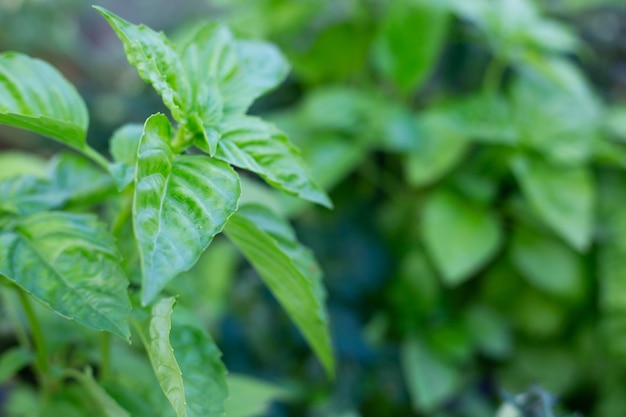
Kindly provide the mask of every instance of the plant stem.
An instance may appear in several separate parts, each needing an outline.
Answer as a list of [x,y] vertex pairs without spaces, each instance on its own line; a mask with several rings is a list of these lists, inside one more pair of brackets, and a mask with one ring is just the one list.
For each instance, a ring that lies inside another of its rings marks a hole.
[[99,375],[101,380],[104,380],[108,378],[110,374],[111,343],[110,338],[110,333],[105,331],[101,333],[100,340],[100,371]]
[[88,146],[83,149],[82,150],[86,156],[90,158],[104,169],[107,171],[109,170],[109,161],[102,155],[94,149]]
[[27,294],[23,290],[18,288],[17,291],[23,308],[29,323],[34,346],[36,351],[36,366],[40,381],[44,390],[46,389],[46,383],[49,372],[49,364],[47,356],[47,351],[40,325]]

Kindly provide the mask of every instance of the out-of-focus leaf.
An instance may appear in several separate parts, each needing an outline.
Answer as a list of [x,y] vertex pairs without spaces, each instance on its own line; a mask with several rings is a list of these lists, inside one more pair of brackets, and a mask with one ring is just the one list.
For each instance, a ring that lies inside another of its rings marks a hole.
[[606,112],[604,122],[606,130],[610,133],[612,137],[622,142],[626,142],[626,105],[622,103],[622,105],[611,108]]
[[446,114],[432,112],[421,115],[417,121],[419,135],[416,139],[416,144],[407,157],[405,161],[407,180],[412,186],[421,187],[433,183],[450,171],[463,157],[468,147],[468,143],[465,136],[461,134],[452,121]]
[[273,126],[257,118],[249,117],[241,117],[229,120],[220,127],[222,135],[216,157],[235,166],[249,170],[258,174],[271,185],[293,195],[329,207],[333,206],[326,193],[314,182],[296,148],[290,144],[284,134]]
[[38,178],[47,178],[46,161],[39,156],[33,154],[16,151],[7,151],[0,153],[0,167],[3,167],[0,171],[0,181],[18,176],[28,175]]
[[424,242],[429,253],[446,283],[451,286],[457,285],[470,278],[473,273],[487,262],[496,252],[501,242],[501,232],[498,218],[487,208],[463,198],[452,191],[444,189],[440,189],[430,196],[423,207],[421,220]]
[[103,8],[95,6],[97,10],[107,21],[123,43],[127,58],[130,64],[136,67],[141,78],[152,85],[161,96],[164,103],[172,113],[173,117],[181,124],[185,124],[187,115],[192,106],[189,81],[185,77],[182,63],[174,48],[162,33],[158,33],[143,25],[134,25]]
[[269,407],[271,402],[289,397],[289,393],[282,388],[266,382],[241,375],[230,374],[227,379],[230,395],[225,404],[226,416],[231,417],[256,417],[263,414]]
[[157,114],[150,117],[146,122],[140,142],[136,172],[136,185],[134,203],[134,225],[140,251],[143,275],[142,303],[148,304],[172,278],[192,267],[217,233],[221,231],[228,218],[235,212],[240,194],[239,178],[234,170],[226,163],[201,155],[174,155],[167,142],[171,136],[171,125],[164,115]]
[[2,100],[0,104],[0,123],[30,130],[57,140],[77,149],[81,150],[86,148],[85,138],[88,125],[88,116],[87,109],[81,97],[72,85],[55,69],[45,62],[17,53],[2,53],[0,57],[0,96]]
[[133,181],[135,176],[135,168],[139,144],[143,129],[143,126],[139,124],[127,124],[116,130],[110,140],[110,151],[115,161],[109,165],[109,170],[114,178],[119,191],[123,189]]
[[326,311],[324,304],[325,295],[321,280],[321,273],[311,253],[297,242],[294,233],[286,222],[262,206],[244,206],[228,222],[225,229],[226,234],[242,252],[259,273],[272,292],[304,335],[324,366],[329,375],[333,374],[333,360]]
[[95,380],[89,367],[84,374],[76,371],[70,373],[70,375],[77,379],[85,389],[93,401],[96,408],[105,417],[130,417],[131,415],[118,404]]
[[33,214],[38,212],[60,207],[65,203],[67,196],[47,181],[31,176],[21,176],[0,181],[0,212],[5,212],[14,214],[25,215]]
[[402,1],[391,2],[388,13],[383,22],[375,43],[374,52],[375,63],[379,71],[388,78],[403,92],[409,92],[419,87],[430,73],[435,65],[443,47],[447,31],[449,16],[448,10],[442,2],[430,0],[412,1],[414,2]]
[[20,347],[15,347],[5,350],[0,356],[0,385],[4,385],[6,381],[15,375],[19,371],[33,361],[34,355],[27,349]]
[[0,233],[0,273],[33,295],[57,313],[93,328],[112,332],[124,338],[129,338],[127,318],[130,307],[126,291],[128,281],[119,263],[120,257],[113,239],[94,216],[57,212],[35,214],[21,220],[14,230],[7,230]]
[[550,294],[558,296],[568,300],[579,300],[585,293],[585,284],[584,269],[578,254],[559,240],[551,236],[535,232],[530,229],[518,227],[513,236],[511,251],[512,261],[526,279],[535,287]]
[[478,305],[469,310],[465,318],[465,324],[468,332],[482,353],[493,358],[499,359],[507,357],[513,351],[514,343],[512,332],[506,320],[495,311],[486,306]]
[[541,218],[557,233],[579,251],[583,251],[589,246],[591,239],[593,216],[594,194],[593,181],[590,173],[585,167],[562,167],[556,166],[536,157],[525,157],[521,156],[513,160],[512,165],[513,171],[521,186],[523,192],[527,200]]
[[454,394],[455,394],[462,381],[461,375],[455,365],[441,359],[417,338],[410,338],[401,344],[401,357],[404,376],[413,406],[416,412],[432,413]]
[[95,201],[107,195],[114,187],[110,177],[104,170],[99,167],[95,167],[92,162],[78,155],[67,153],[63,153],[54,157],[50,162],[50,180],[52,184],[57,190],[57,193],[67,195],[67,202],[80,202],[87,203]]
[[604,197],[615,201],[616,207],[612,212],[603,213],[602,218],[607,234],[599,246],[598,261],[598,268],[600,292],[600,305],[603,311],[621,314],[626,311],[626,217],[624,213],[622,204],[625,201],[619,190],[609,188]]
[[172,316],[172,328],[170,332],[170,342],[182,374],[186,407],[186,417],[220,417],[224,415],[224,403],[228,396],[228,389],[226,381],[226,375],[227,371],[220,358],[221,353],[215,343],[200,323],[188,312],[178,307]]

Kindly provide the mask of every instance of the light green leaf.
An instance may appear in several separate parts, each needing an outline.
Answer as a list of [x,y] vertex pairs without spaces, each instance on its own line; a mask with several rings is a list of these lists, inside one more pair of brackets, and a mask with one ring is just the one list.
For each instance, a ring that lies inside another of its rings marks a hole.
[[286,60],[279,50],[272,44],[260,41],[244,41],[240,40],[236,44],[239,68],[234,74],[220,83],[220,89],[224,102],[224,113],[233,115],[245,113],[253,102],[259,97],[282,83],[289,73],[289,66]]
[[126,290],[128,281],[119,263],[120,257],[112,238],[94,216],[54,212],[36,214],[21,220],[15,229],[0,232],[0,273],[30,293],[59,314],[92,328],[109,331],[125,338],[129,337],[127,318],[130,307]]
[[110,140],[110,152],[113,157],[114,162],[109,165],[109,170],[115,181],[120,191],[133,182],[135,175],[135,168],[139,143],[143,130],[143,126],[139,124],[127,124],[116,130]]
[[67,196],[61,193],[47,181],[39,178],[28,176],[21,176],[0,181],[0,212],[4,212],[21,215],[27,215],[50,209],[62,207],[66,200]]
[[148,354],[154,371],[162,389],[175,411],[177,417],[186,417],[185,390],[182,373],[177,361],[172,347],[170,343],[171,317],[176,298],[170,297],[159,300],[152,307],[148,316],[144,311],[134,311],[133,323],[137,329]]
[[296,148],[290,144],[285,135],[272,125],[258,118],[245,116],[229,120],[221,126],[222,135],[216,157],[235,166],[249,170],[258,174],[271,185],[293,195],[332,208],[332,204],[324,191],[314,182]]
[[240,185],[238,175],[228,164],[202,155],[174,155],[168,144],[171,133],[171,125],[164,115],[158,114],[150,117],[146,122],[139,146],[133,212],[135,232],[138,241],[143,274],[142,303],[148,304],[172,278],[192,267],[217,233],[221,231],[228,218],[235,212],[240,194]]
[[50,137],[77,149],[84,149],[86,145],[85,138],[88,125],[88,116],[87,109],[82,99],[76,90],[58,71],[48,64],[40,60],[16,53],[2,53],[0,57],[0,110],[0,123],[25,129]]
[[280,387],[265,382],[260,380],[240,375],[230,374],[227,379],[230,393],[231,393],[225,405],[227,417],[256,417],[267,412],[271,402],[289,397],[289,393]]
[[416,122],[419,135],[416,139],[416,144],[406,158],[405,165],[407,180],[413,186],[420,187],[433,183],[450,171],[464,156],[468,147],[468,142],[465,136],[456,129],[452,121],[446,114],[439,112],[430,112],[420,116]]
[[228,396],[228,389],[226,381],[227,371],[220,358],[221,353],[215,343],[200,323],[187,311],[177,308],[172,317],[172,328],[170,334],[170,340],[176,360],[182,373],[186,406],[186,416],[191,417],[220,417],[224,415],[224,403]]
[[2,169],[0,172],[0,181],[18,176],[26,175],[30,175],[37,178],[45,178],[47,175],[46,164],[46,160],[37,155],[29,153],[17,151],[6,151],[1,153],[0,154],[0,165]]
[[299,245],[293,232],[287,223],[262,206],[244,206],[227,223],[225,233],[243,253],[254,267],[303,334],[319,358],[329,375],[333,374],[333,359],[326,312],[324,304],[324,293],[319,268],[308,250]]
[[393,81],[402,92],[409,92],[419,87],[425,80],[431,72],[444,45],[448,26],[449,14],[445,6],[440,2],[431,0],[392,2],[387,15],[382,24],[374,50],[374,62],[381,73]]
[[514,264],[529,282],[537,288],[547,293],[571,300],[579,300],[585,293],[585,280],[583,266],[578,254],[556,238],[527,229],[518,227],[513,236],[511,251],[511,257]]
[[131,415],[118,404],[94,379],[90,367],[84,373],[73,371],[68,372],[70,375],[79,381],[91,398],[97,410],[101,411],[103,417],[130,417]]
[[553,165],[539,158],[524,157],[520,156],[512,162],[513,171],[527,200],[541,218],[558,234],[579,251],[584,251],[590,244],[592,231],[594,196],[593,180],[589,171],[584,167],[564,167]]
[[109,175],[104,170],[99,167],[95,167],[92,162],[78,155],[69,153],[61,153],[53,158],[50,162],[49,166],[50,174],[50,182],[60,195],[66,195],[67,202],[80,202],[87,203],[96,201],[105,196],[114,189],[114,184]]
[[494,256],[501,243],[501,232],[499,220],[489,209],[466,199],[449,190],[439,188],[426,202],[422,210],[422,234],[426,248],[446,283],[451,286],[457,285],[468,279],[475,272]]
[[458,370],[458,366],[448,362],[439,357],[426,346],[418,338],[410,338],[401,344],[401,359],[404,376],[413,407],[416,412],[422,412],[431,413],[439,407],[454,394],[459,388],[461,382],[461,375]]
[[130,64],[136,67],[141,78],[152,85],[161,96],[164,103],[171,112],[173,117],[181,124],[186,124],[186,118],[192,106],[191,92],[188,80],[184,77],[185,73],[180,58],[169,41],[162,33],[158,33],[143,25],[134,25],[103,8],[94,6],[107,21],[123,43],[127,58]]

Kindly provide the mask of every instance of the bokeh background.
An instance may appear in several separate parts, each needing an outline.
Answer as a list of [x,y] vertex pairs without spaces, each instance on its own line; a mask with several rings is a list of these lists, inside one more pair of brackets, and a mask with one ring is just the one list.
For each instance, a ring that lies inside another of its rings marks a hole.
[[[626,410],[626,91],[626,1],[622,0],[431,0],[219,0],[209,1],[103,0],[98,4],[128,19],[177,36],[199,21],[214,19],[228,22],[240,37],[269,39],[279,45],[293,66],[287,82],[253,106],[252,112],[273,120],[299,145],[320,183],[328,189],[336,207],[332,211],[297,202],[269,191],[251,177],[246,184],[246,199],[270,201],[276,210],[291,216],[301,241],[313,249],[324,271],[337,363],[337,379],[329,381],[304,341],[255,274],[225,241],[218,239],[187,278],[189,292],[203,291],[204,299],[196,307],[220,346],[229,370],[275,383],[291,392],[287,399],[273,403],[259,416],[364,417],[492,417],[506,394],[542,387],[536,397],[548,402],[558,398],[561,409],[597,417],[618,417]],[[0,0],[0,51],[14,50],[52,62],[79,90],[88,104],[91,118],[88,142],[105,153],[111,132],[124,123],[141,123],[156,110],[166,112],[157,96],[126,62],[120,43],[103,19],[83,0]],[[25,131],[0,127],[0,151],[34,152],[47,158],[62,148]]]

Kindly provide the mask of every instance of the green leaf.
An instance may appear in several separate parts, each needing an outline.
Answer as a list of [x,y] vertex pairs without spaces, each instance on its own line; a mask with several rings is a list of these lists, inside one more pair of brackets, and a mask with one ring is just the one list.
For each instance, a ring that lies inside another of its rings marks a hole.
[[578,300],[585,295],[585,280],[582,262],[578,254],[559,240],[550,236],[535,232],[530,229],[518,227],[513,236],[511,251],[511,257],[514,264],[529,282],[537,288],[550,294],[569,300]]
[[177,308],[172,317],[172,328],[170,334],[170,341],[177,361],[182,372],[186,406],[186,416],[191,417],[220,417],[224,415],[224,403],[228,396],[228,389],[226,381],[227,371],[220,358],[221,353],[213,340],[204,329],[202,324],[187,311]]
[[158,33],[143,25],[134,25],[101,7],[94,6],[107,21],[123,43],[127,58],[130,64],[136,67],[141,78],[152,85],[162,98],[164,103],[171,112],[173,117],[181,124],[186,124],[187,116],[192,107],[192,101],[190,88],[188,80],[184,76],[185,72],[179,56],[163,33]]
[[47,210],[61,207],[66,201],[67,195],[61,193],[47,181],[35,177],[27,176],[21,176],[0,181],[0,212],[6,212],[21,215],[28,215]]
[[453,192],[442,188],[438,190],[426,201],[422,210],[422,235],[427,249],[446,283],[451,286],[457,285],[468,279],[475,272],[494,256],[500,245],[502,239],[499,219],[487,208],[468,200]]
[[117,251],[113,239],[94,216],[54,212],[36,214],[21,220],[14,230],[0,232],[0,273],[30,293],[59,314],[92,328],[109,331],[125,338],[129,337],[127,318],[130,307],[126,291],[128,281],[119,263],[121,257]]
[[226,382],[226,369],[220,359],[221,354],[213,341],[200,324],[189,312],[179,309],[172,315],[175,299],[171,297],[159,301],[152,307],[149,315],[145,315],[143,311],[137,312],[135,321],[143,343],[147,350],[155,373],[163,391],[175,410],[178,417],[215,417],[224,415],[224,402],[228,396],[228,390]]
[[579,251],[583,251],[590,245],[593,220],[594,189],[592,175],[585,167],[562,167],[551,164],[541,159],[521,156],[512,161],[512,169],[518,181],[527,200],[541,218],[558,234]]
[[319,358],[329,375],[333,374],[333,360],[326,311],[323,303],[324,293],[319,268],[308,250],[299,245],[293,232],[287,223],[262,206],[244,206],[227,223],[225,233],[242,252],[254,267],[303,334]]
[[72,85],[55,69],[45,62],[17,53],[2,53],[0,57],[0,96],[2,100],[0,104],[0,123],[25,129],[50,137],[77,149],[84,149],[86,145],[85,138],[88,125],[88,116],[87,109],[81,97]]
[[240,185],[238,175],[228,164],[202,155],[174,155],[168,144],[171,133],[171,125],[164,115],[158,114],[150,117],[146,122],[139,146],[133,212],[135,232],[138,241],[143,274],[142,303],[148,304],[171,279],[192,267],[217,233],[221,231],[228,218],[235,212],[240,194]]
[[431,413],[458,391],[461,381],[461,376],[456,366],[440,358],[417,338],[410,338],[401,344],[401,357],[403,372],[413,407],[416,412],[422,412]]
[[2,171],[0,171],[0,181],[18,176],[29,175],[38,178],[45,178],[47,175],[46,164],[46,160],[40,156],[29,153],[17,151],[6,151],[1,153],[0,154],[0,166],[2,167]]
[[0,384],[4,385],[7,381],[23,368],[33,362],[34,358],[32,352],[22,347],[14,347],[4,351],[0,356]]
[[75,202],[90,203],[101,199],[109,194],[115,188],[110,176],[104,170],[99,167],[95,167],[92,162],[78,155],[69,153],[61,153],[53,158],[50,162],[50,180],[52,185],[60,195],[66,195],[67,202]]
[[436,64],[437,59],[443,48],[447,31],[449,16],[447,9],[441,2],[430,0],[393,2],[382,24],[374,50],[375,63],[381,73],[393,81],[402,92],[409,92],[421,86]]
[[258,118],[246,116],[228,120],[220,128],[222,135],[216,157],[237,167],[249,170],[258,174],[271,185],[293,195],[332,208],[332,204],[324,191],[314,182],[296,148],[290,144],[286,136],[272,125],[265,122]]
[[139,124],[127,124],[116,130],[110,140],[110,152],[113,157],[114,162],[109,165],[109,170],[115,181],[120,191],[133,182],[135,175],[135,168],[139,143],[143,130],[143,126]]
[[130,417],[131,415],[118,404],[95,380],[90,369],[88,367],[85,373],[74,371],[67,372],[73,377],[79,381],[91,398],[97,410],[101,410],[103,417]]
[[419,136],[415,139],[417,143],[407,156],[405,163],[407,180],[412,186],[421,187],[433,183],[450,171],[464,156],[469,146],[465,136],[456,129],[447,115],[440,112],[430,112],[420,116],[416,122]]
[[170,343],[171,318],[175,297],[162,298],[151,307],[150,312],[146,316],[145,311],[133,311],[134,315],[133,322],[147,351],[151,363],[162,390],[175,410],[177,417],[186,417],[185,391],[182,373],[177,361],[172,347]]
[[287,398],[290,393],[279,387],[260,380],[240,375],[230,374],[227,379],[230,393],[231,392],[230,396],[226,402],[226,416],[231,417],[256,417],[265,413],[272,402],[281,399]]

